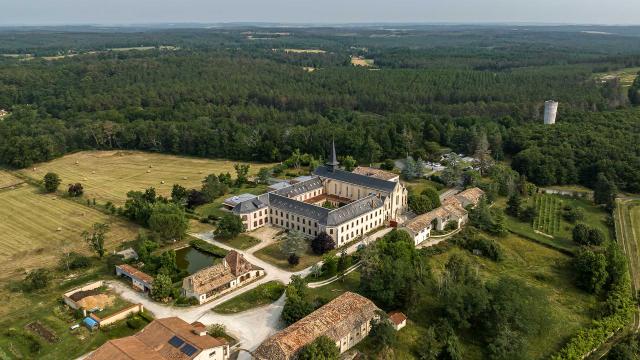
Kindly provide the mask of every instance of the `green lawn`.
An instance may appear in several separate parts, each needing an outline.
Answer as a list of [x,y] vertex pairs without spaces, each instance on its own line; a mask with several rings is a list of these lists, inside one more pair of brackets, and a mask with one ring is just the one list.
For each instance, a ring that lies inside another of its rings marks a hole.
[[241,312],[261,306],[269,304],[279,299],[285,291],[285,285],[278,281],[271,281],[266,283],[262,284],[255,288],[239,295],[213,308],[213,311],[223,314],[233,314]]
[[447,190],[443,185],[426,179],[418,179],[409,182],[405,182],[406,185],[410,193],[415,194],[419,194],[427,188],[430,187],[435,189],[441,192]]
[[322,260],[322,257],[314,254],[309,246],[305,252],[300,258],[300,262],[298,265],[294,266],[289,265],[288,260],[288,255],[284,254],[280,249],[280,243],[278,242],[261,249],[254,253],[255,256],[280,268],[294,272],[304,269]]
[[[607,214],[605,210],[594,205],[590,200],[580,199],[576,199],[569,197],[545,194],[532,197],[524,200],[522,206],[535,206],[538,210],[538,217],[534,220],[533,224],[526,223],[510,216],[505,216],[505,223],[508,229],[512,232],[522,236],[548,245],[565,251],[574,252],[578,247],[572,240],[572,231],[576,224],[566,221],[562,216],[562,208],[567,205],[584,210],[584,219],[577,222],[586,224],[590,227],[598,228],[604,235],[607,240],[612,238],[611,230],[606,224]],[[496,207],[505,208],[506,204],[506,198],[501,198],[496,201]],[[553,236],[549,237],[535,232],[534,229]]]
[[246,234],[241,234],[229,240],[224,240],[216,238],[220,242],[240,250],[245,250],[250,248],[260,243],[260,240]]
[[346,291],[357,292],[360,282],[360,274],[359,270],[355,270],[338,280],[327,285],[317,288],[309,288],[307,291],[307,297],[311,302],[319,298],[329,301],[337,297]]

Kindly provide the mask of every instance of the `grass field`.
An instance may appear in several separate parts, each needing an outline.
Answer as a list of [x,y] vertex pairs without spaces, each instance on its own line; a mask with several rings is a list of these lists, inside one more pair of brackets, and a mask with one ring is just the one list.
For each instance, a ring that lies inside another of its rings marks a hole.
[[232,314],[241,312],[261,306],[269,304],[279,299],[285,291],[285,285],[278,281],[269,281],[269,282],[262,284],[255,288],[239,295],[213,308],[213,311],[223,314]]
[[322,257],[314,254],[309,246],[306,252],[300,256],[300,263],[295,266],[290,266],[287,260],[288,256],[280,250],[280,243],[278,242],[260,249],[254,253],[255,256],[276,266],[282,269],[295,272],[306,268],[322,260]]
[[[509,230],[524,237],[530,238],[542,243],[561,249],[568,251],[574,251],[579,247],[572,240],[572,231],[576,224],[566,221],[562,216],[562,210],[563,206],[570,205],[575,208],[581,208],[584,212],[584,219],[577,222],[582,223],[600,230],[604,235],[607,240],[612,238],[611,229],[606,225],[607,213],[603,209],[596,206],[589,200],[579,199],[564,196],[544,194],[546,195],[537,195],[523,202],[523,206],[535,206],[538,210],[538,217],[534,220],[533,224],[523,222],[511,216],[507,216],[505,223]],[[503,208],[506,206],[506,198],[501,198],[496,201],[496,205]],[[553,236],[551,237],[535,232],[534,229],[549,235]]]
[[596,75],[597,79],[605,81],[615,79],[613,78],[618,78],[622,87],[626,89],[630,87],[633,83],[635,79],[640,71],[640,67],[633,67],[631,68],[627,68],[607,73],[601,73]]
[[288,48],[283,50],[286,53],[296,53],[315,54],[323,54],[327,52],[325,50],[317,49],[298,49]]
[[618,200],[617,206],[615,212],[615,217],[616,231],[619,244],[623,248],[629,259],[629,265],[631,274],[632,286],[635,295],[640,287],[640,200]]
[[218,239],[218,241],[237,249],[241,250],[245,250],[250,248],[260,243],[260,240],[248,235],[244,234],[240,234],[232,239],[226,240]]
[[138,232],[138,227],[130,223],[113,218],[98,211],[69,200],[62,199],[53,195],[44,195],[33,187],[25,184],[14,190],[6,190],[0,191],[0,240],[0,280],[10,277],[21,276],[24,271],[33,268],[50,266],[56,263],[63,250],[67,248],[86,253],[88,249],[81,237],[81,233],[96,222],[110,223],[111,228],[107,236],[107,248],[112,249],[121,242],[134,239]]
[[267,185],[258,185],[256,186],[244,186],[241,188],[232,189],[232,192],[224,195],[214,200],[210,203],[201,206],[196,208],[195,212],[199,215],[205,217],[211,215],[215,216],[220,217],[229,212],[224,210],[223,211],[222,206],[224,200],[235,195],[246,193],[250,193],[255,195],[259,195],[267,191]]
[[375,64],[373,59],[367,59],[356,57],[352,57],[351,59],[351,63],[353,66],[370,67],[374,66]]
[[[68,155],[50,162],[36,165],[32,168],[21,170],[20,174],[40,181],[47,172],[55,172],[61,177],[63,186],[67,184],[79,182],[83,184],[85,192],[84,197],[90,199],[95,198],[98,202],[103,203],[110,201],[117,205],[123,204],[126,199],[126,193],[131,190],[143,190],[149,187],[154,187],[159,195],[169,196],[173,185],[177,183],[188,188],[200,187],[202,181],[206,175],[213,173],[218,174],[224,172],[228,172],[234,175],[235,171],[233,166],[236,162],[225,160],[215,160],[131,151],[86,151]],[[257,173],[260,168],[269,165],[265,164],[251,164],[250,175]]]
[[9,172],[0,170],[0,191],[4,188],[12,186],[23,182],[22,180],[14,176],[10,173]]

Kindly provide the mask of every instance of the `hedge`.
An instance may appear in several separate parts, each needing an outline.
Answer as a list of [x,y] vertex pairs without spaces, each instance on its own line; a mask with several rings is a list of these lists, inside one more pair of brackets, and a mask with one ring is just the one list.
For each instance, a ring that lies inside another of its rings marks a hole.
[[212,255],[221,258],[225,257],[227,255],[228,251],[217,246],[200,239],[192,239],[189,244],[194,248],[198,250]]

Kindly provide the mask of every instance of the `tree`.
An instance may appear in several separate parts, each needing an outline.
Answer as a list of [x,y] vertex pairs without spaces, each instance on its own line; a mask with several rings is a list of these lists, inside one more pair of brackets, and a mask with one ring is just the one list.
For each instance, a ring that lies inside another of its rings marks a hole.
[[305,249],[306,244],[305,242],[305,238],[304,234],[299,231],[295,230],[290,230],[282,243],[280,247],[281,251],[288,256],[292,254],[295,254],[299,256],[301,252]]
[[259,169],[256,179],[257,184],[268,184],[269,179],[271,175],[271,172],[269,168],[265,167]]
[[421,193],[421,195],[426,196],[431,200],[431,203],[434,209],[441,206],[440,196],[437,190],[432,187],[429,186],[424,189]]
[[399,230],[393,230],[373,244],[366,247],[361,256],[361,270],[360,293],[371,299],[385,309],[391,309],[404,308],[414,301],[419,289],[427,283],[430,278],[430,272],[425,258],[421,257],[414,245],[413,240],[407,232]]
[[229,191],[228,185],[222,182],[219,177],[214,174],[210,174],[204,179],[202,183],[201,192],[204,198],[205,202],[210,202],[219,197],[225,194]]
[[103,257],[105,253],[105,242],[106,234],[109,229],[109,225],[104,223],[94,223],[90,231],[83,231],[82,236],[85,242],[89,245],[91,249],[97,253],[99,258]]
[[170,203],[158,203],[153,206],[148,222],[149,229],[154,233],[162,240],[178,240],[183,238],[188,228],[189,223],[183,208],[178,205]]
[[416,170],[416,163],[414,159],[410,156],[407,156],[405,160],[404,161],[404,166],[401,173],[402,176],[405,180],[410,181],[414,179],[415,178]]
[[602,173],[598,173],[594,187],[594,201],[598,204],[606,205],[607,209],[612,210],[614,206],[615,202],[615,198],[618,191],[616,185],[612,182]]
[[572,238],[575,243],[582,245],[588,245],[589,243],[589,227],[584,224],[577,224],[572,231]]
[[237,236],[241,233],[245,231],[245,227],[240,217],[234,214],[230,213],[225,213],[222,217],[218,222],[216,230],[214,232],[215,235],[223,239],[229,239],[233,238]]
[[577,281],[579,287],[591,293],[599,293],[605,284],[608,278],[606,257],[602,254],[596,253],[590,250],[581,250],[575,257],[573,261],[573,266],[576,273]]
[[323,231],[318,234],[311,242],[311,247],[314,253],[318,255],[321,255],[329,251],[334,249],[336,245],[332,237],[327,234],[327,233]]
[[426,213],[434,209],[435,207],[431,200],[428,196],[422,195],[415,195],[413,194],[408,196],[408,203],[409,209],[418,215]]
[[46,192],[51,193],[56,192],[61,182],[61,179],[56,173],[50,172],[45,175],[43,180],[44,186]]
[[415,164],[415,172],[414,176],[419,179],[423,178],[424,176],[425,166],[426,166],[423,160],[419,157],[418,158]]
[[380,166],[381,169],[384,170],[390,171],[394,170],[395,166],[395,162],[391,159],[386,159]]
[[74,183],[76,184],[69,184],[68,190],[68,194],[72,197],[78,197],[83,195],[83,188],[82,184],[78,183]]
[[286,298],[281,317],[284,321],[286,325],[290,325],[311,313],[314,309],[312,304],[306,300],[306,281],[297,275],[293,275],[291,281],[285,290]]
[[476,140],[476,146],[474,154],[474,158],[478,161],[478,165],[480,169],[480,175],[485,176],[488,170],[493,164],[494,162],[491,156],[491,152],[489,149],[489,143],[487,139],[486,133],[482,132]]
[[170,297],[172,289],[172,281],[170,276],[163,274],[158,274],[154,279],[152,286],[151,292],[151,296],[154,300],[159,301],[165,301]]
[[521,221],[529,223],[532,223],[537,216],[538,216],[538,212],[536,208],[533,206],[528,206],[526,207],[520,211],[520,215],[519,217]]
[[298,265],[300,262],[300,258],[297,254],[293,253],[291,253],[287,259],[289,265],[294,266]]
[[506,211],[510,216],[517,217],[520,215],[522,199],[519,194],[520,193],[515,192],[509,197],[507,203]]
[[355,168],[357,164],[356,160],[351,156],[349,154],[342,159],[342,165],[346,171],[353,171]]
[[599,246],[600,245],[604,242],[604,236],[602,232],[598,229],[594,228],[592,228],[588,230],[588,243],[591,245]]
[[186,203],[186,207],[190,209],[194,209],[196,207],[208,203],[206,195],[202,192],[195,189],[191,189],[188,193],[188,195]]
[[233,165],[236,172],[236,186],[240,186],[248,182],[248,175],[250,167],[250,165],[248,164],[240,164],[238,163]]
[[337,266],[337,272],[341,274],[345,272],[352,264],[352,257],[347,254],[346,249],[342,249],[341,255],[338,259]]
[[184,187],[178,184],[174,184],[172,188],[171,197],[172,202],[177,203],[175,204],[185,205],[187,201],[189,195],[188,190]]
[[322,269],[323,273],[330,277],[331,277],[337,274],[338,270],[338,257],[332,254],[326,254],[323,258],[323,262]]
[[39,268],[29,272],[23,282],[23,289],[26,291],[33,291],[43,289],[47,287],[51,279],[51,275],[49,270],[43,268]]
[[379,319],[371,319],[371,329],[369,335],[374,351],[377,352],[385,348],[391,347],[395,346],[397,334],[396,331],[391,324],[387,316],[382,312],[378,313]]
[[439,354],[441,350],[441,347],[437,339],[436,331],[433,326],[428,326],[422,337],[421,341],[417,345],[418,360],[437,360]]
[[297,360],[338,360],[340,357],[340,352],[334,341],[328,337],[323,335],[317,338],[312,342],[304,346],[300,351],[297,356]]

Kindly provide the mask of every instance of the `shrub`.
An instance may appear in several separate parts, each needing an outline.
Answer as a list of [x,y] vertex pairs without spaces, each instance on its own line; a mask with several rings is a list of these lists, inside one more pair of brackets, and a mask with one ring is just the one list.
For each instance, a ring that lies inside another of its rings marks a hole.
[[136,330],[140,329],[146,325],[145,321],[141,319],[138,317],[134,317],[127,319],[126,323],[129,328]]
[[299,264],[300,260],[300,257],[294,253],[291,253],[288,258],[287,260],[288,262],[291,266],[295,266]]
[[588,238],[589,234],[589,229],[586,225],[582,224],[577,224],[574,228],[572,232],[572,237],[573,241],[577,243],[577,244],[586,245],[590,242]]
[[227,255],[227,251],[219,247],[200,239],[192,239],[189,243],[192,247],[198,250],[215,256],[221,258],[225,257]]
[[214,337],[225,337],[226,335],[226,327],[222,324],[216,324],[218,323],[210,325],[207,329],[207,330],[209,334],[210,335]]
[[321,232],[312,240],[311,245],[313,252],[318,255],[321,255],[335,248],[336,244],[332,237],[325,232]]
[[33,291],[45,288],[47,287],[50,281],[51,276],[49,270],[42,268],[36,269],[31,271],[26,277],[23,281],[22,284],[24,291]]

